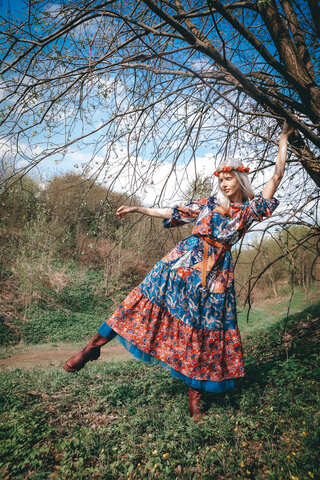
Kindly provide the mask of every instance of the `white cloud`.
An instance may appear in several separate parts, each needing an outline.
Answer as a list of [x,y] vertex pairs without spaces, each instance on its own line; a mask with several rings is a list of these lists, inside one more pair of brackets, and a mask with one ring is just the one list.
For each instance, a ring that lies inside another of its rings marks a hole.
[[[101,156],[96,156],[91,163],[90,171],[93,176],[97,176],[98,181],[115,191],[124,192],[130,195],[135,195],[139,197],[143,204],[151,206],[155,204],[166,205],[172,205],[185,201],[185,196],[190,186],[196,177],[204,177],[211,176],[215,167],[215,162],[212,154],[207,154],[201,157],[196,158],[196,162],[185,165],[177,165],[173,171],[171,162],[165,162],[158,164],[153,164],[140,158],[127,157],[127,151],[120,145],[114,146],[107,159],[105,159]],[[75,152],[71,155],[75,160],[79,161],[83,154],[79,155]],[[67,158],[72,158],[68,154]]]

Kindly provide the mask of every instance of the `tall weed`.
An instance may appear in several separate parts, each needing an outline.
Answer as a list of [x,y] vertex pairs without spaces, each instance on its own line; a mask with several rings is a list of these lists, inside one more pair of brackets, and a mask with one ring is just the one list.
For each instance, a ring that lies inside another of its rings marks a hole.
[[42,210],[37,213],[36,218],[26,223],[21,231],[20,240],[12,270],[18,281],[18,293],[25,308],[32,304],[32,302],[37,302],[47,296],[50,289],[57,291],[61,290],[68,283],[68,279],[65,273],[65,268],[58,269],[55,265],[58,254],[58,243],[56,238],[47,222],[46,212]]

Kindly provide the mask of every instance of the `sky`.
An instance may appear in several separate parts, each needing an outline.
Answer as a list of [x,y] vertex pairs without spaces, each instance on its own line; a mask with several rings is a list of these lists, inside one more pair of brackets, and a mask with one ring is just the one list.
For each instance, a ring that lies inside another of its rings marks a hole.
[[[86,142],[75,144],[59,155],[55,155],[42,161],[38,166],[31,171],[31,175],[43,186],[54,176],[73,171],[79,173],[85,172],[106,187],[118,192],[123,192],[137,196],[143,205],[150,206],[173,206],[186,203],[186,193],[197,176],[201,178],[208,177],[212,179],[212,192],[217,190],[217,177],[212,175],[221,158],[221,154],[216,154],[219,146],[219,122],[225,113],[222,108],[219,113],[220,105],[213,105],[218,111],[212,109],[212,113],[205,126],[207,138],[194,153],[192,161],[188,162],[185,157],[176,167],[174,175],[169,176],[172,169],[173,154],[169,151],[176,146],[172,143],[168,148],[155,169],[151,162],[152,156],[151,147],[147,145],[136,157],[127,155],[125,142],[116,142],[113,149],[106,153],[107,147],[94,149],[95,140],[100,141],[99,134],[93,137],[92,143]],[[276,215],[263,223],[263,229],[271,222],[284,220],[289,203],[287,195],[294,187],[287,178],[283,183],[278,192],[280,199],[284,199],[276,211]],[[24,167],[28,162],[31,152],[41,154],[41,149],[40,145],[46,142],[43,136],[44,130],[39,134],[31,131],[27,142],[21,143],[20,148],[25,154],[26,158],[20,166]],[[24,7],[24,2],[20,0],[0,0],[0,10],[2,14],[9,9],[11,18],[19,18]],[[255,176],[254,187],[257,192],[261,191],[261,185],[271,177],[273,168],[269,168],[262,172],[258,172]],[[245,165],[251,166],[251,159],[255,159],[255,152],[250,150],[250,144],[246,151],[239,149],[233,154],[243,161]],[[91,127],[92,130],[107,119],[100,102],[95,111]],[[112,85],[113,78],[109,76],[100,78],[101,88]],[[76,123],[73,134],[75,138],[80,135],[82,128],[80,123]],[[161,136],[171,126],[164,123],[160,126],[159,145]],[[57,146],[61,142],[58,133],[53,133],[50,138]],[[246,236],[246,245],[255,238],[256,232]],[[91,100],[101,93],[98,89],[92,91]],[[177,117],[186,113],[177,109]],[[258,223],[254,228],[258,232],[262,228]],[[56,117],[55,121],[63,123],[63,118]],[[72,116],[72,110],[65,112],[67,116]],[[211,132],[214,133],[214,140],[210,139]],[[7,147],[0,144],[0,151]],[[302,193],[297,191],[294,195],[298,196]],[[102,137],[109,133],[101,133]],[[121,88],[120,83],[117,88]]]
[[[67,172],[74,171],[80,173],[84,170],[91,175],[96,177],[98,182],[116,191],[129,193],[137,195],[143,204],[150,206],[154,204],[159,204],[159,198],[161,194],[160,206],[171,206],[182,202],[196,175],[203,177],[211,177],[214,191],[217,179],[212,175],[216,165],[222,158],[214,154],[214,143],[204,144],[196,150],[193,160],[190,164],[181,162],[176,169],[175,174],[168,179],[169,174],[172,168],[171,158],[164,157],[156,169],[151,169],[155,173],[150,173],[150,163],[151,152],[148,146],[137,158],[126,156],[124,145],[119,141],[109,155],[106,162],[106,154],[104,150],[94,152],[93,145],[75,144],[62,155],[56,155],[44,160],[32,171],[32,175],[43,184],[55,175],[60,175]],[[0,0],[0,6],[3,13],[9,7],[11,18],[19,18],[20,13],[24,7],[24,3],[20,0]],[[35,134],[30,140],[30,145],[20,145],[25,151],[27,157],[33,149],[35,153],[43,141],[41,135]],[[265,174],[259,173],[255,181],[255,185],[258,189],[265,179],[272,175],[270,168]],[[104,120],[104,113],[101,109],[97,108],[92,128]],[[243,159],[245,164],[250,164],[250,152],[240,152],[236,154]],[[218,117],[213,116],[207,126],[214,131]],[[52,139],[57,145],[60,141],[58,134],[53,134]],[[76,124],[74,136],[80,134],[81,126]],[[105,85],[113,79],[104,78]],[[91,170],[86,169],[89,161]],[[162,129],[169,128],[163,124]]]
[[[70,148],[61,155],[55,155],[42,161],[31,173],[35,178],[44,183],[53,176],[72,171],[80,172],[85,169],[89,160],[93,157],[97,170],[105,161],[105,151],[93,153],[93,148],[87,145],[79,144]],[[134,171],[129,165],[124,170],[121,176],[113,184],[113,189],[122,191],[130,186],[132,178],[141,172],[141,188],[137,193],[144,203],[149,204],[159,197],[171,169],[171,158],[165,158],[153,176],[149,175],[148,184],[144,185],[142,176],[148,169],[148,162],[152,154],[147,145],[143,154],[134,160],[130,159],[129,163],[135,163]],[[162,202],[173,202],[178,201],[193,181],[196,174],[192,165],[188,166],[183,165],[183,160],[176,170],[177,178],[172,177],[168,181],[162,196]],[[25,159],[21,161],[20,167],[28,166],[28,158],[41,153],[39,146],[45,144],[44,131],[38,133],[39,127],[29,131],[29,139],[20,141],[20,150],[24,153]],[[197,167],[197,175],[206,177],[212,175],[216,162],[213,156],[213,150],[209,147],[202,146],[197,148],[195,160]],[[0,0],[0,10],[2,14],[6,15],[14,21],[23,16],[26,12],[25,2],[21,0]],[[109,171],[100,173],[98,180],[109,185],[106,177],[110,176],[110,172],[116,177],[117,168],[121,168],[124,162],[121,142],[116,147],[107,163]],[[105,119],[101,110],[97,109],[93,128]],[[57,145],[64,142],[57,134],[53,132],[50,139]],[[76,123],[73,134],[75,138],[81,134],[81,125]],[[52,2],[52,6],[60,3]],[[164,124],[162,130],[168,127]],[[131,186],[135,191],[135,185]],[[106,82],[111,80],[106,78]],[[68,114],[72,115],[72,111]],[[7,148],[11,148],[11,144]]]

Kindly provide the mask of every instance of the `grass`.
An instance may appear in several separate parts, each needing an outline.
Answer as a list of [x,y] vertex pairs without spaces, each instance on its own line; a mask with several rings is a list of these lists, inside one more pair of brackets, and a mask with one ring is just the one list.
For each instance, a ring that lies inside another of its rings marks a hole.
[[[246,308],[242,311],[238,313],[238,323],[242,335],[247,335],[259,330],[260,331],[267,329],[272,325],[279,321],[279,316],[286,316],[288,311],[288,305],[291,295],[289,287],[281,292],[278,297],[273,297],[264,301],[262,304],[254,305],[250,312],[248,323],[247,320],[247,315],[248,309]],[[305,309],[313,302],[317,301],[319,297],[319,285],[316,283],[309,287],[307,291],[303,288],[299,287],[295,287],[293,295],[290,304],[289,314],[299,312]]]
[[95,332],[100,325],[106,319],[106,313],[98,312],[82,313],[84,312],[74,312],[67,309],[56,311],[51,311],[35,308],[30,312],[28,310],[28,316],[30,316],[30,320],[22,325],[21,330],[21,334],[22,338],[25,343],[34,343],[79,341],[84,338],[92,336],[92,332]]
[[236,390],[222,395],[205,395],[207,415],[203,422],[195,425],[188,415],[185,385],[169,376],[167,372],[159,367],[149,367],[135,361],[112,363],[90,364],[75,376],[53,369],[25,371],[19,370],[0,374],[1,424],[0,450],[1,454],[0,469],[1,478],[9,480],[32,479],[120,479],[200,479],[232,480],[236,479],[299,480],[319,479],[320,406],[319,369],[320,352],[315,341],[319,330],[320,302],[305,310],[279,322],[266,330],[247,337],[244,344],[246,376],[240,380]]

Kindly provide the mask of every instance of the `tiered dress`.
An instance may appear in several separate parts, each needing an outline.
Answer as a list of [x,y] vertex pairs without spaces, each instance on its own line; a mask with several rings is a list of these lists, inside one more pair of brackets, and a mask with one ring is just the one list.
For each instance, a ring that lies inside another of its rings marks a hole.
[[156,264],[139,286],[133,289],[113,314],[98,330],[101,335],[108,336],[113,330],[125,347],[136,357],[147,362],[161,363],[169,369],[172,376],[182,379],[191,387],[214,392],[223,392],[234,387],[234,379],[244,376],[244,367],[240,333],[237,324],[237,320],[233,265],[230,249],[245,233],[254,221],[262,221],[263,217],[270,216],[279,203],[276,199],[264,199],[261,193],[251,200],[247,200],[242,204],[232,203],[227,214],[219,205],[214,196],[180,207],[175,207],[170,218],[164,221],[164,227],[169,228],[195,222],[192,235],[179,242],[176,247]]

